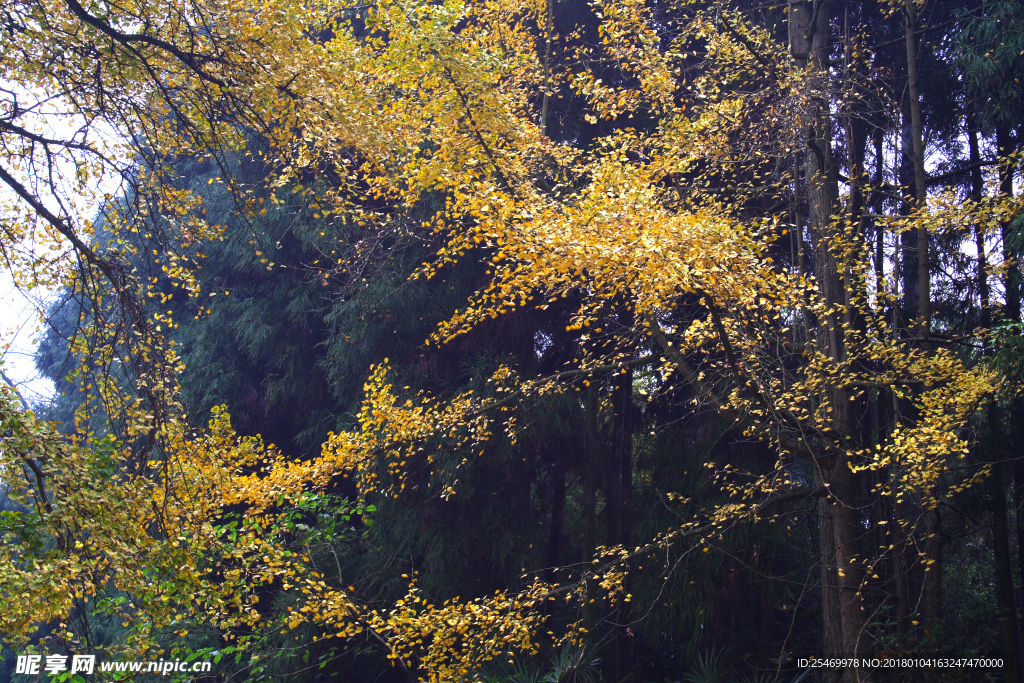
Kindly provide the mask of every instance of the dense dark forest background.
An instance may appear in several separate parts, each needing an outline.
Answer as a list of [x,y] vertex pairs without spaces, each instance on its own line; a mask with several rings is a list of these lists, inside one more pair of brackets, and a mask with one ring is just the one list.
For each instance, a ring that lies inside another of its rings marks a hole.
[[[632,323],[627,309],[609,301],[606,314],[607,339],[566,328],[577,303],[570,298],[504,315],[441,347],[423,343],[433,330],[487,280],[487,250],[472,254],[432,279],[409,277],[440,248],[443,237],[415,229],[444,199],[428,197],[412,210],[394,209],[388,226],[365,228],[322,217],[304,196],[271,207],[260,219],[242,218],[219,179],[225,170],[208,160],[178,159],[177,182],[203,195],[211,221],[227,225],[225,239],[203,245],[200,299],[187,298],[166,281],[167,301],[152,306],[172,310],[184,371],[179,381],[192,422],[204,424],[214,406],[227,405],[238,433],[260,436],[296,460],[315,456],[329,433],[355,425],[369,367],[388,358],[396,386],[446,397],[477,387],[502,363],[526,377],[555,374]],[[339,479],[297,515],[320,534],[310,549],[316,567],[370,603],[390,604],[404,595],[411,574],[434,603],[522,586],[527,575],[566,580],[590,562],[598,546],[635,545],[731,499],[716,475],[733,469],[755,473],[773,465],[770,449],[707,407],[696,407],[691,385],[640,366],[592,381],[578,394],[541,398],[517,419],[526,426],[515,442],[498,436],[480,454],[450,453],[461,466],[458,496],[442,499],[427,470],[410,472],[406,496],[374,495],[356,512],[356,486]],[[875,217],[907,214],[921,192],[949,192],[964,200],[1019,191],[1014,159],[1024,141],[1024,4],[1009,0],[900,4],[852,0],[818,0],[813,3],[731,3],[807,60],[802,43],[826,57],[831,102],[816,140],[792,158],[797,178],[783,187],[789,232],[773,244],[773,258],[789,269],[815,274],[820,268],[813,174],[829,174],[860,223],[878,274],[896,283],[900,299],[883,312],[896,334],[912,342],[921,305],[917,232],[889,233]],[[582,610],[589,639],[583,645],[493,666],[489,682],[827,681],[828,673],[802,670],[797,660],[824,653],[820,493],[779,503],[771,520],[740,525],[708,541],[678,544],[627,578],[630,603],[596,601]],[[857,480],[859,543],[869,557],[884,549],[864,603],[875,656],[999,656],[1007,670],[921,669],[876,672],[874,680],[1011,680],[1020,676],[1021,623],[1024,605],[1024,400],[1010,396],[978,414],[970,429],[971,455],[943,474],[941,506],[932,511],[913,498],[899,503],[877,496],[874,474]],[[991,363],[1012,380],[1024,375],[1019,256],[1024,236],[1018,219],[987,238],[971,229],[932,235],[926,249],[934,343],[951,345],[968,364]],[[258,660],[225,658],[217,665],[217,681],[405,681],[407,675],[368,640],[311,642],[301,630],[263,641]],[[73,431],[80,393],[66,342],[89,314],[75,294],[57,294],[36,362],[58,391],[43,413]],[[544,102],[548,135],[585,149],[613,123],[588,123],[582,98],[567,89]],[[556,31],[577,41],[596,40],[597,9],[582,0],[550,0]],[[913,406],[880,390],[863,409],[860,427],[868,441]],[[650,2],[667,40],[696,8],[693,4]],[[266,173],[254,153],[234,157],[233,178],[258,187]],[[198,627],[186,639],[193,651],[219,648],[218,633]],[[990,462],[994,472],[984,483],[956,493],[956,485]],[[580,615],[553,603],[547,616],[553,630]],[[117,622],[98,619],[98,641],[122,637]],[[287,609],[289,597],[270,593],[260,602],[270,611]],[[735,184],[761,182],[752,170],[748,177],[714,179],[725,193]],[[159,263],[139,257],[139,273],[163,279]],[[759,199],[744,208],[752,218],[779,210]],[[807,464],[792,474],[817,492],[814,472]],[[914,166],[915,124],[923,142],[924,168]],[[979,343],[978,328],[995,329],[998,343]],[[918,76],[912,89],[908,80],[908,44]],[[795,323],[791,341],[799,345],[809,332]],[[0,678],[13,676],[7,651]],[[899,532],[898,516],[916,532]]]

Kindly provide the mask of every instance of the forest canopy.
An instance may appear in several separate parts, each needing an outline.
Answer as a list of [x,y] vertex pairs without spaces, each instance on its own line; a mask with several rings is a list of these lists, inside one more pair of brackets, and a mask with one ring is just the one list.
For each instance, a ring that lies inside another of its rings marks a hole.
[[[10,381],[0,386],[0,670],[13,678],[14,653],[93,654],[104,660],[211,660],[209,680],[572,681],[1024,680],[1020,635],[1024,593],[1024,342],[1021,331],[1023,6],[1016,1],[491,0],[487,1],[9,0],[0,10],[0,257],[19,288],[52,292],[35,364],[57,387],[52,401],[29,405]],[[984,671],[911,666],[888,672],[850,662],[902,657],[992,658]],[[845,663],[816,670],[805,661],[825,656]]]

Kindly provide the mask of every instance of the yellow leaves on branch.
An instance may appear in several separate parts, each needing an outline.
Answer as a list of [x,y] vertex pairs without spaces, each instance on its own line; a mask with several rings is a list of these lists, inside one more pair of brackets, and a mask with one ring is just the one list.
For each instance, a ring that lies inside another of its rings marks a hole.
[[536,653],[539,645],[535,633],[545,620],[539,607],[549,588],[538,581],[517,595],[499,591],[492,596],[463,602],[456,598],[440,606],[430,605],[413,582],[407,595],[386,614],[374,614],[369,622],[376,631],[387,638],[391,659],[412,660],[414,656],[428,676],[423,680],[435,682],[458,680],[474,680],[484,665],[496,659]]
[[[66,618],[75,599],[117,616],[136,633],[127,645],[137,655],[154,646],[153,635],[183,619],[205,621],[229,633],[242,627],[259,630],[315,624],[325,637],[352,637],[368,629],[384,637],[392,657],[410,659],[416,655],[430,680],[448,680],[506,652],[535,650],[535,632],[544,617],[534,608],[547,587],[539,583],[523,593],[434,606],[426,604],[415,587],[389,611],[381,612],[358,604],[348,592],[331,586],[279,537],[279,514],[266,508],[284,503],[297,472],[257,438],[236,437],[225,410],[217,409],[206,431],[168,433],[160,479],[127,476],[123,469],[124,447],[110,440],[87,443],[70,442],[28,413],[18,411],[12,389],[0,386],[0,467],[5,472],[28,472],[27,485],[9,490],[13,499],[28,508],[3,515],[0,608],[3,632],[24,643],[40,621]],[[260,586],[279,585],[299,598],[277,624],[266,624],[256,607]],[[405,415],[388,410],[366,408],[368,424],[419,429],[416,409]],[[383,367],[369,389],[371,396],[389,391]],[[249,503],[242,517],[227,514],[228,507]],[[323,482],[305,471],[303,485]],[[258,467],[265,471],[259,477],[240,474]]]
[[434,339],[441,342],[469,329],[482,320],[495,317],[535,299],[537,291],[546,297],[536,304],[544,309],[549,301],[585,286],[589,295],[574,322],[580,326],[602,301],[628,294],[639,315],[670,309],[681,294],[700,292],[712,301],[734,302],[741,307],[758,300],[767,286],[775,290],[773,296],[793,304],[795,295],[787,292],[786,276],[775,273],[761,255],[763,244],[737,223],[710,210],[680,213],[664,209],[664,195],[647,169],[625,162],[625,150],[602,157],[588,169],[594,178],[584,191],[558,202],[538,199],[527,213],[510,202],[501,202],[500,190],[493,189],[484,207],[471,210],[477,217],[475,227],[449,249],[449,253],[470,249],[479,242],[499,248],[493,259],[494,278],[491,285],[476,296],[470,306],[441,327]]

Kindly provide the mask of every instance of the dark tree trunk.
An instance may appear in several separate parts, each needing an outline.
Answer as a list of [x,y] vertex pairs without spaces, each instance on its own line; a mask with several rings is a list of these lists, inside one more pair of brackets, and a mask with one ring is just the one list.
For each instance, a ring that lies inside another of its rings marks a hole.
[[[905,336],[912,336],[910,331],[917,316],[920,298],[919,286],[918,235],[917,231],[907,230],[900,233],[901,254],[902,296],[900,331]],[[899,181],[905,196],[910,192],[909,201],[901,202],[900,213],[906,215],[911,212],[914,202],[913,153],[911,117],[908,106],[904,106],[902,112],[900,159],[898,169]]]
[[[880,294],[884,290],[885,280],[885,260],[884,245],[885,230],[884,225],[875,222],[875,254],[874,258],[875,272],[875,282],[876,292]],[[875,175],[874,182],[876,186],[880,187],[885,183],[884,162],[884,131],[881,127],[873,129],[873,143],[875,154]],[[882,212],[885,197],[880,193],[875,193],[872,198],[871,212],[879,216]],[[878,306],[881,308],[881,301]]]
[[[917,45],[915,36],[916,26],[916,9],[914,0],[906,0],[904,5],[905,15],[905,36],[907,60],[907,88],[909,101],[911,146],[914,181],[914,197],[916,209],[923,209],[926,204],[927,179],[924,160],[923,137],[923,122],[918,81]],[[931,320],[929,245],[929,236],[927,228],[917,228],[918,301],[917,326],[922,335],[927,336]]]
[[[849,319],[845,310],[849,297],[846,280],[830,244],[836,236],[832,218],[839,214],[838,171],[832,151],[830,108],[827,99],[827,73],[832,44],[831,27],[831,3],[822,1],[815,4],[791,2],[789,8],[789,35],[792,52],[806,68],[815,108],[804,152],[808,221],[814,255],[815,277],[823,298],[834,313],[819,319],[817,348],[838,363],[845,359],[844,325]],[[823,643],[826,656],[852,656],[864,653],[861,635],[865,621],[859,593],[863,568],[859,556],[859,544],[864,531],[861,525],[857,479],[844,452],[831,449],[814,455],[817,475],[821,483],[828,485],[830,495],[819,502],[820,530],[819,555],[823,613]],[[827,394],[836,434],[852,435],[849,393],[833,386]],[[851,681],[857,679],[857,672],[848,669],[841,672],[842,679]]]
[[[982,328],[987,329],[991,327],[991,318],[990,295],[987,272],[987,258],[984,229],[978,224],[975,228],[976,247],[978,252],[977,277],[980,312],[979,321]],[[979,203],[983,197],[984,187],[982,174],[978,127],[974,117],[969,115],[968,120],[969,159],[971,166],[971,199]],[[988,350],[988,344],[986,339],[985,344],[986,353]]]
[[[586,391],[585,420],[585,455],[581,470],[582,493],[580,502],[582,522],[582,564],[584,572],[589,572],[597,543],[597,522],[596,509],[600,472],[600,451],[597,436],[597,415],[599,407],[596,385],[591,384]],[[595,600],[598,592],[597,583],[589,579],[586,583],[586,596],[582,611],[583,626],[589,634],[593,634],[598,618],[597,609]]]
[[[633,372],[629,369],[614,377],[611,396],[613,410],[610,458],[605,474],[605,496],[608,546],[620,545],[628,546],[632,536],[626,514],[632,489],[633,456],[632,449],[632,384]],[[632,667],[631,657],[632,643],[625,625],[629,623],[629,605],[620,598],[609,607],[608,619],[610,631],[604,659],[605,681],[629,681]]]
[[[1004,261],[1012,265],[1007,270],[1005,287],[1006,293],[1006,315],[1010,320],[1019,322],[1021,318],[1019,261],[1015,236],[1011,232],[1009,223],[1004,222],[1002,226],[1002,236]],[[1015,151],[1011,132],[1008,128],[1001,126],[996,129],[997,145],[1000,157],[1005,158]],[[1000,193],[1008,198],[1013,195],[1013,174],[1011,165],[1000,165]]]
[[1019,632],[1011,563],[1007,522],[1006,495],[1003,464],[996,464],[990,477],[990,493],[994,557],[995,562],[997,603],[1001,628],[1006,677],[1007,683],[1020,683],[1021,679],[1019,648]]
[[924,514],[925,536],[924,550],[926,563],[924,581],[924,616],[929,628],[935,628],[942,624],[942,553],[944,542],[941,532],[941,521],[940,510],[937,503],[932,507],[926,509]]
[[564,473],[559,471],[556,475],[552,497],[552,515],[546,557],[546,564],[549,571],[549,581],[556,579],[551,573],[559,564],[564,524],[564,517],[566,497],[566,478]]

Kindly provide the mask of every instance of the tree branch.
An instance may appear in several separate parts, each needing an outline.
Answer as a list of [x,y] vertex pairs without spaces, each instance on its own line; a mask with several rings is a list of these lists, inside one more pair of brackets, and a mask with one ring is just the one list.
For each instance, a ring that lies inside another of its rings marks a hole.
[[[66,5],[74,15],[87,24],[97,29],[119,43],[126,46],[130,43],[135,42],[144,43],[162,50],[172,55],[188,68],[204,80],[222,87],[228,87],[227,82],[208,73],[198,64],[194,56],[186,53],[171,43],[149,35],[136,33],[128,34],[121,32],[100,19],[88,13],[77,0],[65,0]],[[223,60],[210,57],[203,60],[210,61],[222,62]]]
[[[651,364],[659,360],[658,356],[647,356],[642,358],[623,362],[604,365],[591,368],[583,368],[565,371],[536,380],[530,384],[534,386],[557,381],[567,378],[584,375],[590,375],[621,370]],[[486,405],[467,414],[467,418],[476,417],[486,412],[506,406],[517,400],[526,393],[526,388],[517,391],[502,399]]]
[[[670,533],[653,542],[618,557],[589,572],[573,583],[560,586],[539,596],[536,600],[541,601],[557,597],[573,591],[585,583],[596,579],[605,573],[634,559],[648,555],[683,539],[721,530],[721,524],[716,521]],[[755,506],[749,512],[731,521],[734,525],[745,519],[753,518],[769,507],[786,502],[821,497],[829,495],[828,487],[823,486],[815,489],[803,489],[772,497]]]

